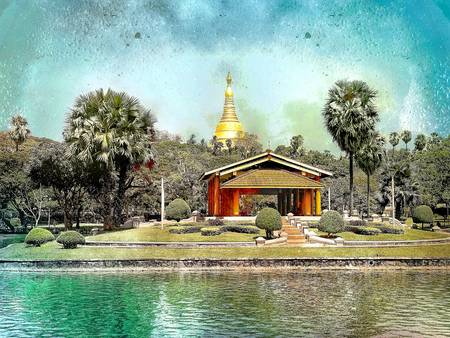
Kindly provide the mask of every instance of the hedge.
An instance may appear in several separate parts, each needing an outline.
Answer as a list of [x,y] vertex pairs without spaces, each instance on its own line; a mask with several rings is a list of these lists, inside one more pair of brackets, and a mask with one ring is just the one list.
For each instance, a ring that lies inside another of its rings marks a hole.
[[47,242],[49,242],[55,240],[55,238],[53,234],[49,231],[45,229],[41,228],[33,228],[27,235],[25,239],[25,243],[29,245],[32,245],[38,247],[43,244]]
[[181,234],[196,233],[200,232],[203,227],[204,229],[204,226],[182,226],[178,227],[169,229],[169,233],[176,234]]
[[375,224],[370,224],[371,227],[375,227],[381,231],[382,233],[395,234],[402,234],[404,233],[404,229],[402,226],[383,224],[385,223],[373,223]]
[[208,221],[208,225],[211,226],[223,226],[224,224],[224,223],[223,219],[217,218],[212,218],[214,219],[209,219]]
[[85,238],[79,232],[75,231],[67,231],[65,232],[61,232],[57,239],[56,238],[57,243],[62,244],[65,249],[73,249],[77,247],[77,245],[80,245],[85,244]]
[[374,227],[370,227],[364,226],[365,227],[359,226],[346,226],[345,229],[345,231],[349,231],[355,233],[355,234],[366,235],[376,235],[382,233],[382,231],[378,228]]
[[233,225],[225,225],[221,227],[221,228],[223,232],[233,232],[237,233],[254,234],[258,234],[259,232],[259,228],[255,226],[249,225],[251,226]]
[[219,235],[222,233],[222,229],[218,227],[203,227],[201,230],[201,235],[204,236],[212,236]]

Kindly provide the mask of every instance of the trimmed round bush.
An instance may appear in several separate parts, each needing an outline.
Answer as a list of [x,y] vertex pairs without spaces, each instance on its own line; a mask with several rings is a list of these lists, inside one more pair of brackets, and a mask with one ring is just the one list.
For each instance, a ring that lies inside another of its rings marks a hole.
[[183,219],[189,218],[191,215],[191,210],[189,206],[183,199],[178,198],[170,202],[166,209],[166,218],[170,220],[175,220],[178,222]]
[[214,236],[219,235],[223,232],[221,228],[217,227],[205,227],[201,229],[201,235],[204,236]]
[[318,230],[327,233],[329,237],[331,234],[335,234],[343,231],[345,226],[344,220],[342,216],[337,211],[331,210],[326,212],[321,216],[318,227]]
[[79,232],[75,231],[67,231],[65,232],[61,232],[57,239],[56,238],[57,243],[62,244],[65,250],[66,249],[73,249],[77,247],[77,245],[85,244],[85,238]]
[[256,220],[256,226],[260,229],[266,230],[266,238],[269,239],[273,237],[273,231],[280,230],[282,226],[281,217],[280,213],[276,209],[267,207],[261,210],[257,215]]
[[433,214],[432,210],[429,206],[425,205],[421,205],[413,209],[412,216],[414,224],[415,223],[421,223],[423,229],[423,224],[425,223],[432,224],[433,222]]
[[27,235],[25,238],[25,242],[26,244],[38,247],[43,244],[47,242],[49,242],[55,240],[54,236],[51,232],[46,229],[42,228],[33,228]]

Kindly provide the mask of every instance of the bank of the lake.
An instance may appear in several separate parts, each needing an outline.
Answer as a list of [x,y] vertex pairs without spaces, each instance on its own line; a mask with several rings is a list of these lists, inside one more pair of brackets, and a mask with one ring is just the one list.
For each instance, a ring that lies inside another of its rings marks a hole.
[[71,336],[90,337],[97,336],[120,337],[179,336],[250,336],[254,337],[273,336],[339,336],[365,337],[372,336],[450,336],[450,318],[447,313],[450,302],[450,273],[446,271],[388,271],[378,272],[342,271],[318,271],[300,272],[288,271],[272,273],[226,272],[153,273],[28,273],[0,272],[0,336],[45,336],[56,337]]
[[23,242],[26,235],[24,234],[0,234],[0,249],[5,247],[11,244],[15,243],[19,243]]

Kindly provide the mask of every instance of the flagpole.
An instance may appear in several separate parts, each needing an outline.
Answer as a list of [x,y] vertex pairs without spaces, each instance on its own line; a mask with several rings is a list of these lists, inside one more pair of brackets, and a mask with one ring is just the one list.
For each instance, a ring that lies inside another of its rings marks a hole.
[[163,221],[164,223],[165,203],[164,186],[164,181],[162,177],[161,180],[161,229],[165,228],[164,227]]

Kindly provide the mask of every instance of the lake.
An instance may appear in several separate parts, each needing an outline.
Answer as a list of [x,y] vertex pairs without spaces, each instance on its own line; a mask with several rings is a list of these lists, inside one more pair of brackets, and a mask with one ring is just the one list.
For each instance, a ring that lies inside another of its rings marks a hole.
[[98,336],[111,337],[186,336],[356,336],[361,337],[381,335],[390,336],[411,336],[450,335],[450,271],[401,271],[379,272],[337,271],[282,272],[152,273],[30,273],[0,272],[0,337],[87,337]]
[[10,244],[22,242],[24,241],[26,235],[24,234],[0,234],[0,249],[9,245]]

